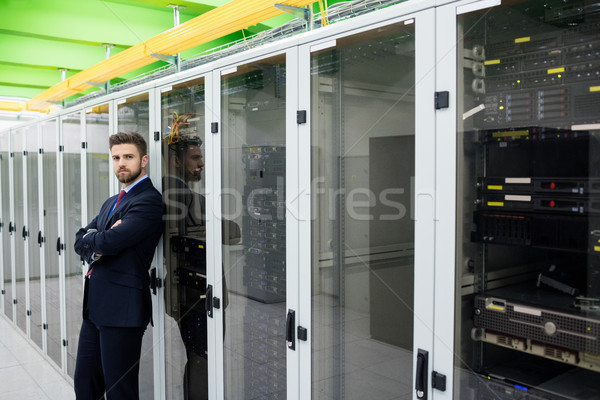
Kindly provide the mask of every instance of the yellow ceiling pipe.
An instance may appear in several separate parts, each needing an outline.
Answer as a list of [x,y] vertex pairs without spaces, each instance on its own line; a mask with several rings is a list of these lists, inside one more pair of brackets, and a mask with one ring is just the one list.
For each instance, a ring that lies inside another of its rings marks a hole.
[[94,83],[102,83],[126,73],[157,61],[153,55],[174,55],[183,51],[259,23],[284,13],[273,6],[277,3],[300,7],[312,4],[315,0],[234,0],[210,11],[141,43],[112,56],[85,70],[80,72],[37,95],[27,103],[27,110],[42,110],[54,102],[58,102],[92,87]]
[[44,113],[51,111],[49,110],[51,109],[35,110],[31,110],[28,108],[28,104],[26,102],[8,101],[0,101],[0,110],[15,112],[34,111],[38,111]]
[[24,102],[4,101],[0,101],[0,110],[3,110],[17,112],[25,111],[27,108],[26,109],[27,104]]

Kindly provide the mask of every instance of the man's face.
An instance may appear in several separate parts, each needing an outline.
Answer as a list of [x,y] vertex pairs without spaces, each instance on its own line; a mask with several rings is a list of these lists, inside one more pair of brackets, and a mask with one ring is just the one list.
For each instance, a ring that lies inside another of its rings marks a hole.
[[188,146],[185,156],[184,162],[185,168],[185,177],[186,181],[197,181],[201,180],[201,174],[204,166],[202,154],[200,146]]
[[145,168],[148,161],[148,155],[141,157],[137,148],[134,144],[125,143],[127,144],[122,144],[114,145],[111,149],[114,170],[117,178],[123,184],[127,185],[135,181],[140,176],[145,173]]

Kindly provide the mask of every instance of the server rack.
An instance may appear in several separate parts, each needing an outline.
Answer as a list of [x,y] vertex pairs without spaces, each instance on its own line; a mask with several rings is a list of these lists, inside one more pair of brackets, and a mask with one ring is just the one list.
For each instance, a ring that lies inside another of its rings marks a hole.
[[243,160],[246,176],[243,199],[243,204],[247,204],[247,211],[243,218],[243,226],[251,228],[243,230],[242,235],[245,251],[245,257],[244,282],[247,287],[249,297],[264,303],[272,303],[285,301],[286,280],[285,267],[285,188],[283,181],[285,174],[285,148],[281,146],[244,146],[242,150]]
[[285,187],[283,180],[285,176],[285,146],[243,146],[242,151],[242,159],[246,176],[242,203],[246,205],[246,211],[243,216],[242,240],[245,257],[243,281],[247,289],[247,296],[255,301],[245,307],[244,319],[252,328],[249,333],[252,345],[245,347],[245,387],[249,389],[248,398],[286,399],[286,361],[285,328],[281,320],[281,305],[286,299],[286,282]]
[[462,240],[460,251],[464,263],[460,279],[473,278],[470,290],[463,291],[461,300],[463,320],[461,356],[464,372],[460,379],[460,398],[588,399],[599,397],[600,348],[597,344],[600,338],[600,185],[600,22],[598,5],[586,1],[576,3],[523,1],[459,17],[460,27],[465,35],[464,47],[459,58],[463,114],[459,145],[467,159],[459,173],[462,184]]

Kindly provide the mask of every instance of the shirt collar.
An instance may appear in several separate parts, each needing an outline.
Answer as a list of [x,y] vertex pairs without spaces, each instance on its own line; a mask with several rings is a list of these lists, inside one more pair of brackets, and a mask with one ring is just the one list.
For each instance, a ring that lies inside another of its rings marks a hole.
[[127,193],[134,187],[139,183],[144,180],[148,178],[148,175],[146,174],[140,177],[135,181],[131,184],[126,187],[121,189],[121,190],[125,190],[126,194]]

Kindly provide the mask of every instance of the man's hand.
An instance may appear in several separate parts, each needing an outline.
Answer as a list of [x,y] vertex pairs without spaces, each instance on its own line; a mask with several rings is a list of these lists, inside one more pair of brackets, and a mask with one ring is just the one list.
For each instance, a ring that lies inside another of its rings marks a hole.
[[[119,218],[111,227],[111,229],[115,228],[115,227],[120,225],[122,222],[121,218],[120,220]],[[95,256],[96,260],[103,256],[102,255],[98,253],[94,253],[94,258]]]

